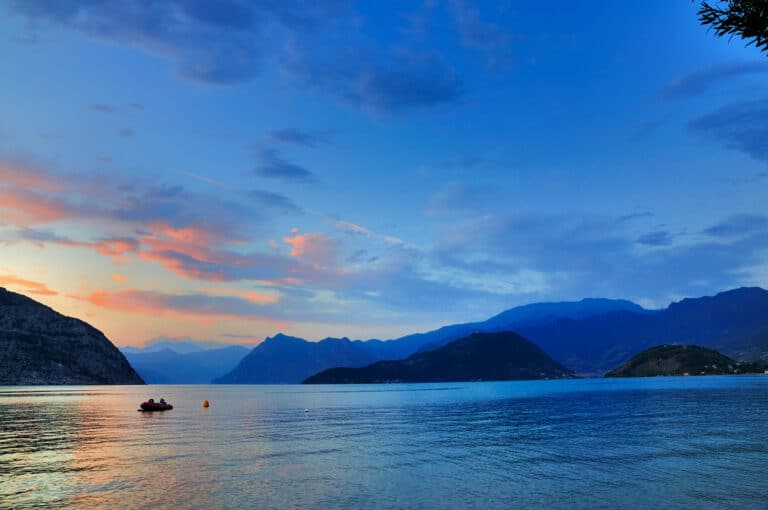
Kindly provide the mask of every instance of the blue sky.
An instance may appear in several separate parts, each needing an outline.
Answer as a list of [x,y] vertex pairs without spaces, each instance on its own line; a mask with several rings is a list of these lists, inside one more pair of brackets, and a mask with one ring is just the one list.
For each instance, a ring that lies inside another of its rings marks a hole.
[[0,8],[0,251],[0,283],[101,327],[118,345],[137,344],[156,336],[188,336],[223,341],[256,341],[279,330],[314,339],[330,336],[387,338],[448,323],[479,319],[526,302],[601,296],[629,298],[649,307],[742,285],[768,286],[768,95],[768,57],[736,40],[718,39],[697,23],[695,2],[679,1],[561,3],[436,1],[383,4],[379,2],[202,1],[110,2],[72,0],[64,2],[9,1]]

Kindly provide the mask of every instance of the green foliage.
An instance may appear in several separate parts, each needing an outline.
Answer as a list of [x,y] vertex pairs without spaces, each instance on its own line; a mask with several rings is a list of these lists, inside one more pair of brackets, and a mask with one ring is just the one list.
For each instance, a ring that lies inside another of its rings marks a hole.
[[701,4],[698,13],[700,23],[713,29],[718,37],[727,36],[731,38],[736,35],[746,40],[748,46],[753,44],[760,50],[768,53],[768,0],[716,0],[712,2],[704,0]]

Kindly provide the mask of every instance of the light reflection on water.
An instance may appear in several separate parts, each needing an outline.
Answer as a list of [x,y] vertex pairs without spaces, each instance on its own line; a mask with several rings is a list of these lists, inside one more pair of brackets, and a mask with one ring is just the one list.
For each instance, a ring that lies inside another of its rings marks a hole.
[[[768,495],[768,377],[764,376],[717,377],[371,386],[164,386],[130,387],[0,387],[0,507],[215,508],[565,508],[720,507],[765,508]],[[176,409],[163,413],[137,413],[137,404],[149,397],[165,397]],[[209,410],[201,407],[204,398],[212,402]]]

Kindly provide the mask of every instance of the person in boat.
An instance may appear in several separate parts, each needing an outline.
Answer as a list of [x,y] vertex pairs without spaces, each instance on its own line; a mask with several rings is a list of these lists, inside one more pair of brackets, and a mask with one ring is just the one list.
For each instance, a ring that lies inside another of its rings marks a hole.
[[159,402],[162,405],[166,405],[166,403],[164,399],[165,398],[161,398]]
[[155,403],[153,398],[150,398],[148,401],[149,404],[153,404]]

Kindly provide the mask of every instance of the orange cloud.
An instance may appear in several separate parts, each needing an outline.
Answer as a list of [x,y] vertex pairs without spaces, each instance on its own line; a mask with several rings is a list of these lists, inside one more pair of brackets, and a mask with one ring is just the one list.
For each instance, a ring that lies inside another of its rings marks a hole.
[[137,255],[144,260],[154,262],[159,262],[164,268],[169,270],[182,277],[189,279],[216,282],[222,282],[232,280],[226,273],[223,268],[213,268],[209,263],[199,264],[196,262],[207,262],[194,259],[191,263],[185,255],[170,251],[142,251]]
[[[141,243],[150,249],[142,252],[138,255],[145,260],[159,262],[168,269],[182,276],[189,277],[189,272],[182,258],[191,258],[198,262],[211,263],[218,263],[222,262],[217,254],[211,250],[210,246],[217,243],[216,234],[201,228],[195,227],[174,228],[165,223],[159,222],[152,225],[153,232],[141,238]],[[221,281],[214,273],[214,278],[196,278],[201,275],[191,276],[197,279],[210,279],[214,281]]]
[[152,229],[152,235],[146,237],[147,240],[156,240],[158,242],[164,238],[173,241],[176,245],[200,247],[207,247],[220,237],[216,232],[193,226],[182,227],[180,228],[173,227],[163,222],[155,222],[150,225]]
[[58,292],[51,290],[44,283],[24,279],[13,275],[0,275],[0,286],[7,286],[19,289],[22,293],[26,292],[27,293],[39,295],[52,296],[58,295]]
[[117,283],[122,284],[125,282],[126,278],[124,275],[120,274],[111,274],[111,279]]
[[255,291],[235,289],[205,289],[202,291],[210,295],[221,295],[225,296],[228,295],[241,297],[252,303],[259,304],[264,304],[275,303],[279,300],[279,296],[275,294],[262,293]]
[[263,314],[263,301],[256,305],[252,301],[234,296],[215,296],[202,293],[192,294],[167,294],[158,292],[133,289],[114,291],[100,290],[87,295],[68,295],[68,297],[89,303],[101,308],[131,313],[153,316],[172,316],[189,321],[201,323],[208,323],[219,320],[272,320]]
[[44,243],[50,243],[63,246],[88,248],[93,250],[102,255],[111,257],[117,260],[123,260],[126,254],[137,251],[140,247],[139,241],[131,238],[107,238],[89,242],[81,241],[77,241],[60,237],[52,236],[47,239],[44,238],[40,239],[33,237],[28,240],[34,244],[42,247]]
[[89,243],[82,243],[83,245],[91,247],[101,254],[109,257],[120,258],[128,253],[137,251],[140,247],[139,241],[129,238],[112,238],[108,239],[103,239]]
[[16,188],[0,189],[0,208],[7,210],[3,213],[4,220],[1,224],[11,224],[21,226],[28,226],[42,224],[51,222],[74,216],[73,212],[63,203],[54,199],[44,197],[36,193]]
[[337,258],[336,242],[321,232],[299,234],[293,237],[286,237],[282,240],[287,244],[291,245],[290,255],[294,257],[304,259],[317,266],[322,267],[328,267],[334,265]]
[[53,192],[62,190],[61,182],[39,169],[24,163],[17,161],[0,160],[0,184],[23,188],[29,188],[44,191],[49,191]]

